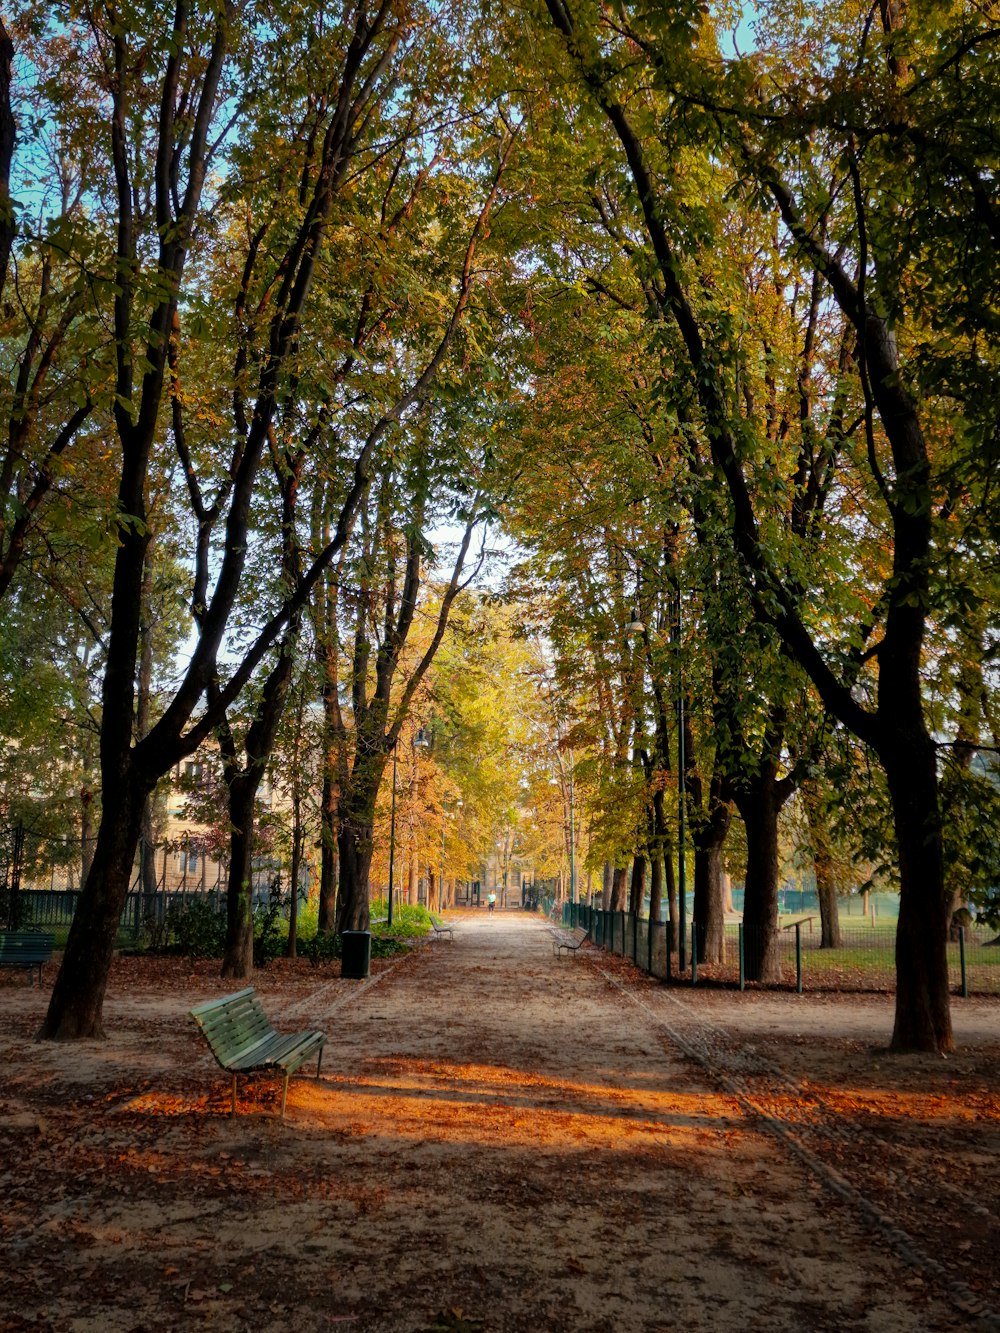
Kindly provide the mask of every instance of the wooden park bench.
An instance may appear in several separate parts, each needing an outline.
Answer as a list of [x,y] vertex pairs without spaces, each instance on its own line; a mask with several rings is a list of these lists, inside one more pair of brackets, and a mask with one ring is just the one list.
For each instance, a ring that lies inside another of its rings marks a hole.
[[560,957],[563,950],[567,950],[576,953],[589,937],[586,928],[578,926],[569,931],[560,930],[553,933],[553,952],[555,956]]
[[39,987],[42,983],[42,966],[50,960],[54,944],[54,937],[53,933],[33,932],[0,932],[0,967],[17,967],[25,969],[29,972],[29,981],[33,984],[32,972],[37,966]]
[[443,923],[439,923],[432,920],[430,938],[433,939],[442,939],[446,936],[454,943],[454,936],[453,927]]
[[190,1015],[199,1026],[220,1066],[232,1075],[232,1116],[236,1115],[237,1075],[278,1068],[285,1073],[281,1104],[281,1118],[285,1113],[289,1078],[312,1055],[317,1054],[317,1079],[320,1072],[325,1035],[317,1031],[304,1031],[293,1034],[281,1034],[273,1029],[252,987],[218,999],[207,1001],[194,1007]]

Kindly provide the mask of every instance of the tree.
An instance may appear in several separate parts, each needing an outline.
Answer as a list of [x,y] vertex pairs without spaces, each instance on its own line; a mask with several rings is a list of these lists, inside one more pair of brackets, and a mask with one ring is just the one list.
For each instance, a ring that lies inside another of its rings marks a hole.
[[[245,567],[251,504],[285,375],[299,347],[302,325],[335,196],[369,128],[367,112],[383,81],[396,78],[393,60],[416,14],[363,5],[319,45],[330,62],[324,88],[293,145],[299,156],[299,200],[273,281],[266,285],[258,321],[244,326],[248,352],[259,338],[260,359],[236,357],[240,377],[234,389],[236,431],[228,474],[220,484],[219,513],[200,515],[193,604],[200,614],[198,641],[175,694],[148,735],[132,745],[133,707],[144,561],[149,537],[145,492],[168,381],[168,359],[179,335],[182,283],[192,246],[200,242],[205,259],[212,253],[203,199],[221,108],[243,117],[244,141],[252,156],[255,133],[267,135],[267,119],[249,119],[255,59],[279,62],[299,45],[316,46],[307,14],[295,34],[240,27],[237,6],[190,12],[181,0],[168,38],[141,30],[94,16],[89,55],[109,89],[111,188],[117,211],[115,322],[116,390],[114,414],[121,466],[118,494],[118,541],[103,699],[101,750],[103,809],[95,856],[40,1035],[61,1038],[100,1034],[102,1005],[117,921],[127,887],[145,800],[161,774],[204,741],[247,683],[322,572],[347,540],[377,446],[389,428],[416,400],[444,357],[471,294],[473,238],[453,311],[437,348],[408,390],[371,427],[355,459],[353,476],[332,541],[314,559],[294,592],[271,615],[196,721],[189,725],[199,701],[218,674],[218,657]],[[133,177],[152,162],[151,209],[135,211]],[[208,561],[208,540],[225,507],[225,537],[217,565]],[[295,80],[281,86],[310,98]]]
[[[747,64],[740,65],[741,97],[714,76],[720,64],[712,38],[698,33],[694,11],[669,28],[658,28],[652,15],[624,12],[603,25],[604,49],[597,43],[601,20],[575,14],[560,0],[548,0],[549,12],[582,82],[620,145],[632,179],[655,278],[656,303],[679,337],[715,471],[730,495],[732,542],[744,566],[758,618],[774,626],[787,650],[807,673],[827,708],[877,753],[886,771],[893,807],[903,893],[897,944],[897,1009],[893,1049],[949,1049],[951,1038],[944,945],[943,868],[935,746],[927,728],[922,687],[922,652],[932,591],[933,469],[919,401],[904,380],[893,330],[894,312],[905,304],[903,290],[884,283],[894,269],[877,247],[883,207],[892,196],[876,155],[861,160],[854,139],[858,124],[831,126],[846,103],[818,120],[840,147],[834,192],[828,188],[828,159],[806,159],[805,186],[799,193],[783,174],[782,156],[801,159],[802,129],[823,105],[803,89],[806,114],[783,114],[783,91],[761,115],[748,110]],[[849,349],[863,393],[867,467],[892,544],[892,569],[882,585],[871,621],[840,650],[839,670],[804,599],[800,575],[771,541],[766,507],[750,482],[753,414],[734,415],[729,366],[717,353],[712,310],[687,276],[687,254],[666,225],[668,192],[663,183],[661,148],[678,142],[676,108],[693,109],[683,129],[722,127],[721,141],[734,164],[774,199],[791,246],[841,312],[855,342]],[[874,76],[870,86],[885,100],[864,127],[880,130],[911,66],[901,58],[895,11],[885,7],[889,80]],[[624,102],[625,78],[625,43],[632,80],[637,52],[656,90],[631,110]],[[856,682],[868,667],[875,667],[875,699],[869,709],[855,697]],[[877,56],[862,48],[860,60],[873,66]],[[834,82],[844,70],[822,71]]]

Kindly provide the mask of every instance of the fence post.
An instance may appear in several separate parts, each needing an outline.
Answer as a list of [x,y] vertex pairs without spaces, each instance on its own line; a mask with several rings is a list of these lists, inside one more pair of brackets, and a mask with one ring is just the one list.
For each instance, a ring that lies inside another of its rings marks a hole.
[[959,927],[959,946],[961,981],[961,990],[963,998],[968,998],[969,994],[966,964],[965,935],[965,927]]
[[745,990],[745,952],[744,923],[740,921],[738,930],[739,950],[739,988],[741,992]]
[[797,986],[796,984],[797,993],[802,994],[803,988],[802,965],[801,936],[801,922],[795,922],[795,931],[796,963]]
[[696,986],[697,978],[698,950],[697,952],[696,922],[692,920],[691,927],[691,982],[692,986]]

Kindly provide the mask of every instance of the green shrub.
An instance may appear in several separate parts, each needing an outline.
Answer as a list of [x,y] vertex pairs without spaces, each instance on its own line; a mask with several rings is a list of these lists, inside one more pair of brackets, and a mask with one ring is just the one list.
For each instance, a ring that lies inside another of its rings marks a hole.
[[226,913],[218,909],[216,895],[193,897],[188,901],[171,905],[166,912],[161,928],[153,934],[153,951],[178,954],[194,958],[220,958],[224,952],[226,929]]
[[333,932],[322,934],[318,932],[303,943],[301,950],[313,965],[333,961],[341,957],[341,941],[340,936]]
[[254,914],[254,932],[253,955],[255,967],[263,967],[284,952],[287,941],[287,923],[284,916],[284,906],[279,893],[273,891],[266,905],[257,908]]

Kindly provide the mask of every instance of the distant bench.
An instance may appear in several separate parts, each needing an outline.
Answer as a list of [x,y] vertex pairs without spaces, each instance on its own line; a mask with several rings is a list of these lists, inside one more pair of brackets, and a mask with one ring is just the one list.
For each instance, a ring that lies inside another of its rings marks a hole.
[[432,920],[431,925],[431,939],[442,939],[446,936],[454,943],[454,936],[453,927],[445,924],[436,922]]
[[29,980],[33,983],[32,972],[37,966],[39,987],[42,983],[42,966],[51,959],[54,943],[54,934],[39,932],[0,932],[0,967],[18,967],[29,971]]
[[553,952],[558,958],[564,950],[576,953],[589,937],[587,929],[582,926],[578,926],[569,931],[560,930],[553,933]]
[[317,1079],[320,1072],[325,1035],[317,1031],[304,1031],[294,1034],[281,1034],[273,1029],[252,987],[221,998],[199,1004],[191,1010],[191,1016],[199,1026],[220,1066],[232,1075],[232,1116],[236,1115],[237,1074],[280,1068],[285,1073],[281,1104],[281,1118],[285,1113],[289,1078],[313,1055],[317,1055]]

